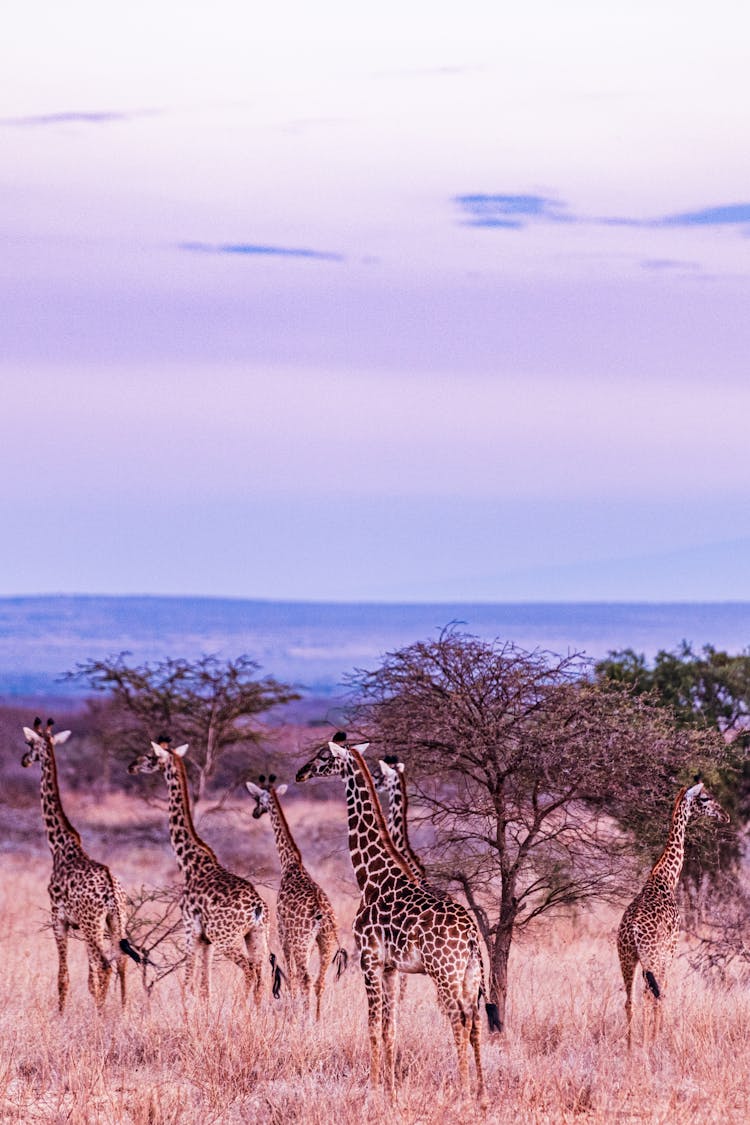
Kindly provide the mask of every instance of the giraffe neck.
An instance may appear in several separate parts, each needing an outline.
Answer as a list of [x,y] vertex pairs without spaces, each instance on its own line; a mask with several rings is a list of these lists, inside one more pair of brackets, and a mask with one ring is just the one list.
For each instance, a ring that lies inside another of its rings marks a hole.
[[209,846],[197,835],[191,816],[186,770],[182,761],[177,755],[170,755],[164,770],[168,790],[169,808],[169,827],[171,843],[179,866],[184,875],[188,875],[193,868],[207,859],[217,862],[215,854]]
[[62,852],[81,849],[81,839],[79,834],[69,821],[63,808],[60,796],[55,757],[51,742],[46,743],[46,752],[41,759],[41,773],[40,792],[42,809],[49,845],[53,856]]
[[270,788],[270,805],[269,810],[281,867],[282,873],[290,868],[303,866],[301,854],[293,838],[275,790]]
[[373,891],[378,892],[385,878],[390,877],[415,882],[407,866],[396,850],[389,835],[370,773],[358,750],[351,748],[345,776],[349,837],[349,846],[352,863],[359,887],[363,894]]
[[685,833],[690,814],[690,802],[686,800],[687,786],[677,796],[673,810],[669,835],[663,852],[652,868],[651,875],[667,885],[672,891],[676,890],[684,860],[685,840]]
[[389,786],[389,807],[387,827],[394,845],[414,876],[420,880],[424,879],[426,872],[423,864],[412,848],[408,836],[408,798],[405,778],[402,771],[396,770],[396,776]]

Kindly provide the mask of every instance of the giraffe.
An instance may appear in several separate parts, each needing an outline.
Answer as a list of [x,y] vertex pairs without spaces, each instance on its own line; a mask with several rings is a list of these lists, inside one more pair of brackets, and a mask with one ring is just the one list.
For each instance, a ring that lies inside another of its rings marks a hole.
[[273,830],[281,868],[281,878],[277,899],[277,926],[293,997],[300,988],[306,1012],[310,1010],[310,992],[312,983],[309,971],[309,961],[313,945],[318,944],[319,968],[315,986],[315,1020],[319,1019],[326,974],[331,962],[336,961],[338,979],[346,966],[347,952],[339,946],[335,914],[329,898],[304,867],[300,851],[293,838],[279,799],[287,790],[287,784],[274,786],[275,776],[271,775],[266,786],[264,776],[259,777],[260,786],[248,780],[245,786],[256,802],[252,815],[257,820],[268,812]]
[[[417,881],[437,893],[434,888],[429,888],[424,865],[411,846],[408,835],[408,798],[404,773],[404,766],[395,755],[389,755],[383,760],[379,760],[379,772],[373,774],[376,790],[380,792],[385,791],[388,796],[388,807],[387,828],[396,849]],[[407,988],[407,976],[402,974],[400,980],[400,1000],[405,999]]]
[[72,733],[68,730],[53,734],[53,720],[49,718],[43,730],[41,718],[35,718],[33,728],[22,727],[28,749],[21,759],[25,768],[38,761],[41,767],[40,789],[42,812],[52,857],[52,874],[48,887],[51,906],[52,927],[58,953],[58,1005],[60,1013],[64,1011],[69,985],[67,946],[69,930],[79,931],[85,942],[88,960],[88,987],[98,1010],[103,1008],[114,961],[119,980],[121,1004],[126,1004],[126,954],[139,964],[141,957],[130,943],[125,932],[126,901],[123,888],[108,867],[90,858],[83,849],[80,835],[66,816],[60,796],[54,747],[65,743]]
[[376,789],[385,791],[388,796],[388,809],[387,828],[395,847],[416,879],[424,884],[426,880],[426,868],[411,846],[408,835],[408,798],[404,773],[404,764],[394,755],[389,755],[383,760],[379,760],[380,773],[373,775]]
[[[183,759],[188,748],[187,743],[172,750],[166,748],[169,740],[165,738],[161,744],[152,742],[150,751],[134,760],[128,768],[130,774],[163,772],[168,792],[170,838],[178,865],[184,878],[181,907],[186,947],[186,991],[192,988],[198,949],[201,953],[200,997],[207,1002],[209,997],[211,964],[214,947],[235,964],[243,973],[247,994],[253,993],[256,1004],[260,1002],[263,964],[268,955],[268,909],[251,883],[221,866],[214,852],[196,833],[191,814],[186,770]],[[279,973],[274,971],[274,995],[278,995]]]
[[[481,1056],[481,1027],[478,1002],[485,990],[479,940],[476,928],[467,911],[459,904],[439,898],[419,884],[395,848],[389,836],[371,776],[362,754],[367,746],[348,746],[331,742],[297,772],[298,783],[314,777],[339,776],[345,781],[350,855],[362,898],[353,924],[367,993],[371,1085],[379,1084],[381,1076],[381,1042],[384,1059],[384,1082],[389,1098],[395,1095],[394,1052],[396,1005],[395,972],[427,973],[436,985],[438,1002],[449,1018],[457,1051],[460,1086],[465,1097],[469,1091],[468,1056],[469,1041],[473,1049],[480,1103],[486,1105]],[[496,1005],[485,1004],[491,1030],[501,1030]]]
[[627,1046],[631,1047],[632,988],[636,965],[640,962],[644,984],[644,1045],[648,1044],[648,1024],[652,1024],[652,1038],[656,1039],[661,1021],[661,998],[666,985],[667,976],[676,948],[679,924],[676,890],[684,859],[685,831],[692,815],[708,817],[727,823],[730,818],[713,797],[709,794],[698,776],[692,786],[685,786],[679,792],[674,803],[669,834],[664,850],[654,865],[642,889],[625,911],[618,930],[617,945],[626,996]]

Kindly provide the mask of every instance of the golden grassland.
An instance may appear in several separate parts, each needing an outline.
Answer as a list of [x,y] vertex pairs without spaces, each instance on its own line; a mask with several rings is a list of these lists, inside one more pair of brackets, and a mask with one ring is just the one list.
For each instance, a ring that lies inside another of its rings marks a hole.
[[[651,1050],[625,1050],[623,996],[615,948],[616,912],[601,910],[539,925],[534,936],[513,948],[506,1032],[496,1042],[483,1035],[489,1105],[486,1113],[458,1098],[454,1049],[448,1025],[436,1008],[430,982],[411,977],[399,1016],[398,1100],[393,1106],[369,1086],[365,996],[356,957],[339,983],[330,976],[319,1025],[308,1023],[288,995],[274,1003],[269,993],[259,1011],[244,1000],[236,967],[217,962],[208,1009],[182,994],[179,971],[163,979],[147,998],[136,965],[128,965],[129,1003],[123,1014],[113,985],[103,1015],[97,1015],[86,987],[86,962],[81,942],[70,940],[71,987],[66,1012],[60,1017],[56,1004],[56,952],[49,928],[46,887],[50,864],[37,805],[4,810],[0,865],[0,1122],[155,1125],[229,1122],[316,1125],[392,1122],[425,1125],[462,1120],[507,1123],[744,1123],[750,1120],[750,995],[739,981],[722,984],[705,981],[678,955],[667,999],[663,1040]],[[129,889],[177,882],[163,811],[121,794],[97,803],[70,795],[65,804],[91,855],[108,863]],[[354,953],[350,927],[357,900],[347,854],[343,803],[296,799],[287,803],[290,822],[311,871],[328,891],[338,912],[343,943]],[[278,870],[270,825],[254,821],[239,807],[204,816],[199,828],[227,866],[251,878],[272,907]],[[635,1030],[639,1040],[640,996],[636,997]]]

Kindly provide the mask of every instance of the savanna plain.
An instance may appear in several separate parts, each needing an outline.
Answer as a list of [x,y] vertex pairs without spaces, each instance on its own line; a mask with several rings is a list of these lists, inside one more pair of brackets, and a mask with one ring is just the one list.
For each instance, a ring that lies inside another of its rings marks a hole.
[[[388,1122],[428,1125],[456,1121],[535,1123],[742,1123],[750,1120],[750,992],[741,978],[707,979],[689,966],[690,938],[683,933],[669,987],[661,1042],[645,1051],[640,1042],[640,985],[636,990],[635,1044],[626,1051],[623,991],[614,943],[620,911],[606,906],[544,921],[513,948],[505,1031],[491,1039],[483,1028],[483,1050],[489,1105],[486,1112],[459,1097],[453,1040],[428,980],[411,976],[398,1014],[397,1100],[392,1104],[369,1086],[365,992],[350,930],[358,899],[348,856],[344,796],[334,788],[313,796],[292,786],[285,802],[289,822],[308,869],[331,896],[350,963],[339,981],[330,971],[319,1023],[311,1022],[287,993],[272,999],[270,968],[260,1009],[245,999],[237,968],[217,959],[208,1006],[183,994],[181,965],[146,990],[139,966],[128,964],[128,1004],[123,1012],[113,982],[102,1014],[97,1014],[86,986],[86,957],[81,941],[70,941],[71,987],[64,1015],[57,1014],[56,963],[46,889],[51,863],[41,821],[37,788],[8,770],[0,810],[0,1121],[31,1123],[131,1123],[135,1125],[236,1122],[310,1125]],[[179,877],[169,843],[164,806],[149,804],[132,791],[65,792],[66,810],[90,855],[108,864],[147,915],[152,888],[176,887]],[[251,820],[251,802],[240,794],[197,817],[197,828],[227,867],[251,879],[273,912],[279,868],[270,824]],[[14,746],[4,737],[3,757],[24,750],[19,726]],[[152,984],[156,970],[150,966],[144,983]],[[272,946],[279,949],[272,923]]]

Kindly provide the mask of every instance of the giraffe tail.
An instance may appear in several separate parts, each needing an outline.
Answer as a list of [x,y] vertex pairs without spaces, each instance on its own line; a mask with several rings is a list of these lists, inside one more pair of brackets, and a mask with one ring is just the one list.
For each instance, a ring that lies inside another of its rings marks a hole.
[[280,966],[274,953],[270,953],[270,961],[272,969],[272,994],[275,999],[279,999],[282,983],[288,984],[287,979]]
[[348,954],[347,950],[340,946],[333,958],[333,963],[336,967],[336,975],[335,979],[339,980],[343,973],[346,969],[348,964]]
[[138,964],[142,964],[142,956],[131,944],[127,938],[122,938],[119,942],[119,947],[121,951],[129,956]]
[[650,970],[645,970],[644,975],[648,987],[656,999],[659,999],[661,994],[659,985],[654,975]]
[[[479,967],[480,979],[479,989],[477,999],[477,1007],[483,998],[488,995],[485,982],[484,973],[483,962],[479,945],[478,939],[476,935],[471,944],[472,950],[478,962]],[[485,1007],[490,1033],[502,1032],[502,1023],[498,1005],[490,1002],[486,1002]]]

